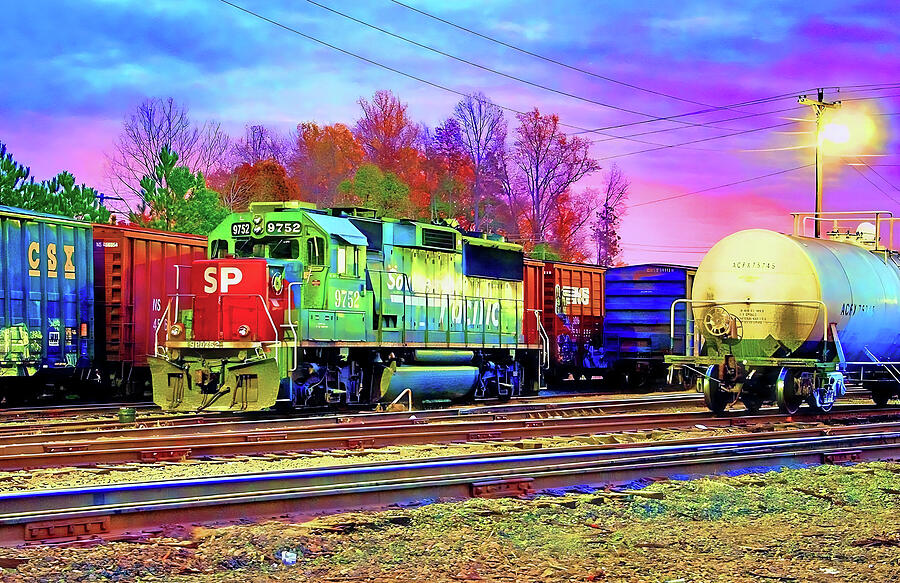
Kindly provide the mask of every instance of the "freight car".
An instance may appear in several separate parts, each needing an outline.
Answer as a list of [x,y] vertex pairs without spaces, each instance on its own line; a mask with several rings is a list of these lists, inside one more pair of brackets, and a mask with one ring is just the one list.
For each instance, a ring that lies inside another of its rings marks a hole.
[[401,398],[409,388],[413,401],[444,401],[491,396],[505,398],[538,392],[540,344],[527,344],[523,329],[523,287],[524,259],[521,247],[490,236],[471,236],[449,227],[406,220],[380,219],[365,209],[316,210],[312,205],[295,201],[280,203],[252,203],[248,212],[232,214],[210,234],[210,260],[192,262],[186,280],[190,286],[169,298],[158,331],[159,342],[150,363],[155,402],[164,409],[182,411],[251,411],[278,405],[299,408],[331,404],[364,405]]
[[[641,264],[607,269],[605,276],[605,303],[606,315],[603,328],[603,357],[606,378],[614,383],[637,387],[658,385],[665,382],[667,369],[663,356],[671,353],[682,354],[691,350],[692,335],[686,333],[686,307],[684,303],[676,306],[674,321],[674,343],[670,341],[670,308],[675,300],[690,297],[696,267],[668,264]],[[694,376],[684,369],[671,381],[689,386],[693,383]]]
[[[697,271],[691,299],[684,298],[672,305],[686,304],[691,307],[692,324],[701,343],[695,343],[693,353],[665,357],[675,367],[699,372],[698,387],[711,411],[719,413],[741,400],[750,412],[772,401],[787,413],[795,413],[804,401],[817,410],[828,411],[845,391],[845,383],[852,381],[869,390],[876,404],[885,404],[900,388],[897,366],[900,356],[900,256],[892,244],[882,245],[881,236],[891,239],[895,219],[886,211],[863,213],[794,213],[794,233],[790,235],[759,229],[740,231],[721,240],[706,254]],[[818,221],[834,227],[823,238],[807,237],[808,226]]]
[[10,406],[48,397],[88,396],[96,399],[114,392],[141,393],[150,378],[145,356],[153,350],[155,329],[161,314],[163,299],[177,290],[178,266],[206,255],[206,238],[133,227],[95,225],[58,216],[0,206],[0,399]]
[[547,384],[555,384],[571,375],[576,379],[584,377],[588,379],[599,373],[604,365],[602,347],[605,309],[604,305],[604,267],[566,262],[527,260],[525,264],[525,322],[526,340],[531,343],[543,342],[542,363]]
[[86,378],[89,374],[94,354],[94,314],[92,240],[90,224],[50,215],[0,205],[0,394],[8,405],[25,402],[30,396],[46,392],[47,388]]
[[130,226],[95,225],[93,231],[94,296],[96,308],[95,346],[96,350],[95,367],[101,371],[104,383],[122,392],[126,396],[143,396],[144,390],[151,386],[147,358],[153,351],[155,344],[155,333],[163,312],[166,299],[179,289],[183,270],[194,261],[206,257],[207,237]]

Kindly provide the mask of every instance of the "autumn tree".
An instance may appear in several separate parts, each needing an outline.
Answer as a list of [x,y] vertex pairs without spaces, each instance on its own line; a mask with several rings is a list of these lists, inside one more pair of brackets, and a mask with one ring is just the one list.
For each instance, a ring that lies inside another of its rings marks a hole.
[[30,174],[30,169],[16,162],[3,143],[0,143],[0,205],[11,206],[44,213],[60,215],[88,221],[105,223],[110,220],[110,211],[99,202],[97,190],[83,185],[76,184],[75,177],[67,171],[63,171],[51,180],[37,183]]
[[529,112],[517,115],[519,125],[516,130],[514,145],[510,157],[510,167],[506,185],[512,204],[520,204],[523,212],[520,223],[521,236],[535,244],[547,241],[551,223],[558,218],[561,198],[582,178],[598,170],[600,165],[589,154],[590,142],[580,137],[570,138],[560,130],[558,115],[542,115],[537,108]]
[[283,165],[287,162],[289,149],[287,140],[276,131],[263,125],[255,124],[246,126],[244,136],[234,143],[232,149],[233,163],[240,164],[248,164],[252,165],[265,160],[274,160]]
[[394,173],[384,172],[374,164],[364,164],[356,172],[352,178],[343,182],[339,186],[340,195],[337,203],[353,206],[361,206],[375,209],[379,215],[397,218],[409,217],[412,209],[409,197],[409,187],[398,178]]
[[428,188],[430,193],[430,220],[453,219],[461,226],[470,230],[474,228],[474,216],[471,192],[473,177],[472,165],[464,149],[461,126],[455,118],[450,117],[426,135],[425,160],[424,166]]
[[626,203],[630,183],[617,165],[613,164],[611,168],[604,175],[604,189],[601,195],[593,229],[594,240],[596,244],[597,258],[598,265],[614,266],[620,262],[622,250],[620,244],[619,228],[626,209]]
[[339,123],[331,125],[320,126],[313,122],[305,122],[298,125],[295,145],[288,164],[290,175],[297,184],[304,199],[323,207],[334,206],[340,183],[350,178],[363,162],[365,155],[363,147],[348,127]]
[[170,97],[166,99],[154,98],[143,101],[130,116],[125,119],[122,131],[115,144],[115,151],[107,157],[112,187],[115,192],[141,195],[142,187],[140,183],[144,176],[152,175],[161,163],[160,154],[165,147],[179,154],[182,165],[192,171],[207,175],[221,168],[225,161],[229,149],[230,141],[218,122],[208,121],[198,125],[191,120],[187,108]]
[[228,212],[220,202],[218,193],[208,188],[201,172],[194,173],[186,166],[178,164],[179,155],[164,145],[157,156],[159,162],[151,174],[145,175],[140,181],[142,202],[138,213],[132,213],[131,222],[148,227],[180,232],[207,235],[224,219]]
[[384,171],[391,171],[398,174],[408,167],[409,162],[416,159],[416,148],[421,128],[408,117],[407,105],[402,103],[391,91],[380,90],[375,93],[371,102],[361,97],[358,102],[362,110],[362,117],[357,121],[354,134],[364,148],[367,160],[376,165]]
[[362,116],[357,122],[354,133],[364,149],[368,161],[376,165],[383,171],[395,174],[399,180],[408,186],[411,206],[408,217],[425,218],[430,215],[431,194],[426,174],[424,170],[426,159],[422,151],[423,133],[421,126],[413,122],[408,115],[407,106],[389,91],[382,90],[375,93],[371,102],[361,98],[358,102],[362,110]]
[[502,178],[501,165],[505,163],[503,159],[507,132],[507,124],[501,108],[488,100],[481,92],[463,98],[455,107],[454,116],[460,125],[460,143],[472,166],[473,176],[472,194],[473,202],[473,230],[481,230],[485,217],[490,215],[490,209],[498,204],[496,197],[502,190]]

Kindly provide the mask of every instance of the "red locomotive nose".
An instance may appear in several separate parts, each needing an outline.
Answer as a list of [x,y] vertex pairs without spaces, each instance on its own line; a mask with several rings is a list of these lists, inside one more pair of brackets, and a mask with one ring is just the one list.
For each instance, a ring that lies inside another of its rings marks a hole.
[[202,340],[240,341],[273,341],[278,339],[278,323],[274,318],[270,306],[267,263],[265,259],[248,258],[244,259],[219,259],[194,261],[191,271],[191,292],[194,297],[194,339]]

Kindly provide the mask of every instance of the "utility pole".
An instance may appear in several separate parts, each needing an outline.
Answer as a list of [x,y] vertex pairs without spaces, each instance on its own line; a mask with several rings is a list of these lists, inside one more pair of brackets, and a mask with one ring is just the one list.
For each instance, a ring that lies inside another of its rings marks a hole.
[[817,91],[817,100],[809,99],[806,95],[799,96],[798,103],[812,106],[815,110],[816,114],[816,157],[815,161],[816,169],[816,185],[815,216],[814,225],[816,238],[820,238],[820,229],[822,208],[823,170],[823,160],[824,154],[821,150],[820,132],[822,127],[823,113],[826,109],[838,109],[841,105],[841,101],[829,102],[824,102],[824,89],[820,87]]

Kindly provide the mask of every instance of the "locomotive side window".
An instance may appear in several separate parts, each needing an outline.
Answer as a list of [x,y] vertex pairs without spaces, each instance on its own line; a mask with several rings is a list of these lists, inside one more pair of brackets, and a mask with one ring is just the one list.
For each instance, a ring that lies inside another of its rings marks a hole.
[[283,239],[281,240],[269,243],[269,250],[268,257],[278,259],[300,259],[300,245],[298,239]]
[[340,245],[337,250],[337,273],[339,274],[351,276],[357,276],[358,250],[356,246]]
[[313,266],[321,266],[325,264],[325,246],[324,239],[317,237],[310,237],[307,241],[307,264]]

